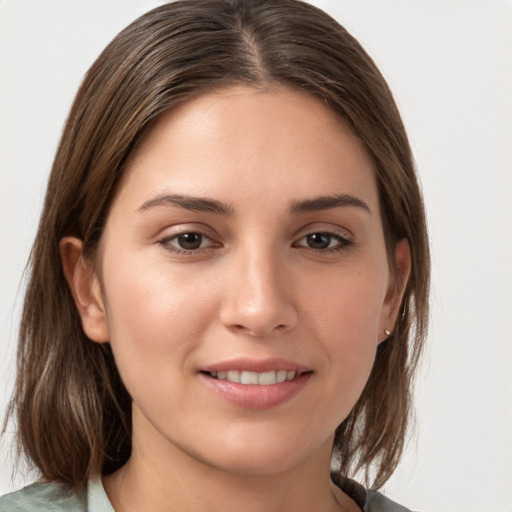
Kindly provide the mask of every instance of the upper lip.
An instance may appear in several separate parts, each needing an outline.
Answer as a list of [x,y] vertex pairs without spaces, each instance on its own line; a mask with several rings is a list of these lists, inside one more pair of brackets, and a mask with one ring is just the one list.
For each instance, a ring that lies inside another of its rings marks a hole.
[[298,373],[303,373],[311,371],[311,368],[293,361],[279,358],[256,359],[248,358],[237,358],[235,359],[227,360],[212,364],[201,368],[201,371],[210,373],[213,372],[220,372],[234,370],[260,373],[277,370],[295,371]]

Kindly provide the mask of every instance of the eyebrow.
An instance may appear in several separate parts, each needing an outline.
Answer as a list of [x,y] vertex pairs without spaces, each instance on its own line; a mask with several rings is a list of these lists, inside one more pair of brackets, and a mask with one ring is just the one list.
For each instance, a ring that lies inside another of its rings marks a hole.
[[368,205],[362,200],[349,194],[338,194],[340,195],[322,196],[314,198],[296,201],[292,203],[291,209],[292,213],[304,213],[324,210],[341,207],[356,207],[367,211],[371,216],[371,211]]
[[143,212],[151,208],[164,205],[176,206],[184,209],[217,214],[225,216],[232,216],[235,210],[229,205],[225,204],[213,199],[175,194],[162,194],[143,203],[137,210],[139,212]]
[[[152,208],[164,205],[176,206],[187,210],[204,212],[216,214],[224,216],[232,216],[234,213],[234,208],[230,205],[226,204],[214,199],[176,194],[161,194],[143,203],[137,210],[140,213]],[[321,196],[309,199],[305,199],[292,202],[290,209],[291,213],[295,214],[326,210],[341,207],[356,207],[364,210],[371,214],[369,206],[362,200],[349,194],[341,194],[329,196]]]

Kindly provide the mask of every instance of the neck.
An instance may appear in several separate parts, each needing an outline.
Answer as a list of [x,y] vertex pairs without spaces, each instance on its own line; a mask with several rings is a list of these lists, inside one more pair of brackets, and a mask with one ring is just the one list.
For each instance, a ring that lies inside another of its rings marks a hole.
[[221,465],[215,464],[183,446],[171,442],[161,434],[140,414],[134,414],[134,423],[131,458],[119,471],[103,479],[105,490],[116,512],[129,512],[143,510],[158,512],[181,510],[189,512],[226,512],[242,510],[246,512],[280,512],[284,510],[326,512],[359,510],[353,501],[331,484],[329,473],[333,435],[319,447],[306,450],[303,458],[293,453],[285,462],[279,456],[265,463],[265,457],[257,463],[253,458],[261,454],[249,450],[233,461],[225,456]]
[[214,467],[175,448],[168,448],[165,459],[161,453],[154,454],[135,449],[130,460],[120,470],[104,479],[104,485],[109,498],[117,512],[129,512],[137,510],[151,510],[155,512],[175,510],[186,510],[190,512],[221,512],[242,510],[246,512],[280,512],[284,510],[330,512],[352,509],[353,503],[340,490],[333,491],[329,476],[331,444],[327,443],[318,453],[292,468],[263,474],[242,474]]

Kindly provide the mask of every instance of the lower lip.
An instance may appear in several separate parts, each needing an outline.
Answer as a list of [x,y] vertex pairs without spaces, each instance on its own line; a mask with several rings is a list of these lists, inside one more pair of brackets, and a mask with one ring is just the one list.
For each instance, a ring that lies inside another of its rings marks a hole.
[[265,409],[275,407],[289,400],[300,392],[305,386],[312,374],[310,371],[292,380],[269,385],[247,385],[214,378],[206,374],[200,374],[206,384],[223,399],[239,407],[249,409]]

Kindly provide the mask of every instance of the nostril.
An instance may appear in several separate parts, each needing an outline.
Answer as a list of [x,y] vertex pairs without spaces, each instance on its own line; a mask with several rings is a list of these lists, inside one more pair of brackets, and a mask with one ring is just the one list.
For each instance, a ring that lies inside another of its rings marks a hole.
[[284,332],[288,327],[284,324],[279,324],[273,327],[268,328],[264,325],[252,325],[254,326],[248,325],[236,324],[231,326],[232,330],[239,333],[244,333],[251,336],[256,337],[264,337],[274,332]]
[[264,337],[274,334],[283,334],[296,325],[297,321],[297,312],[292,299],[286,295],[273,297],[269,295],[250,293],[246,286],[240,289],[236,289],[224,299],[221,307],[220,316],[221,321],[231,332],[256,337]]

